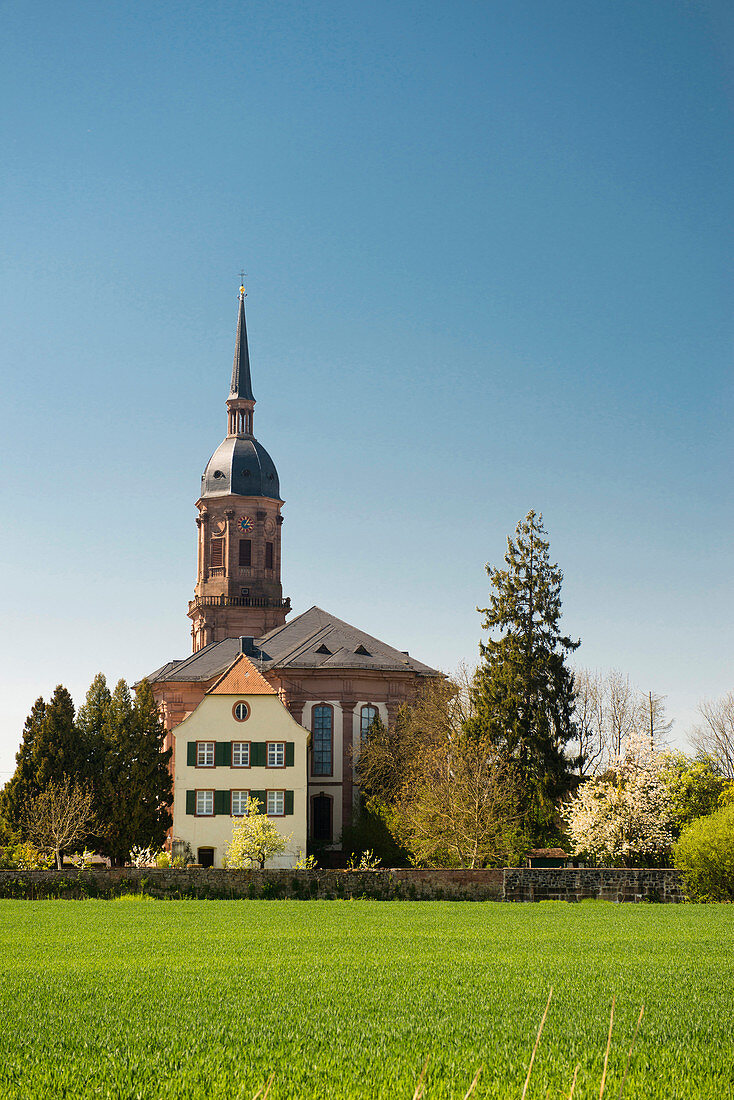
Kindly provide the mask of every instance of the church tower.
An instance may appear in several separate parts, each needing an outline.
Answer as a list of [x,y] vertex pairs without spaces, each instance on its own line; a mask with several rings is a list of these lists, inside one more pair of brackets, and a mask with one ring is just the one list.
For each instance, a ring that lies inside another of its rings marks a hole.
[[245,313],[245,288],[241,285],[231,388],[227,403],[227,436],[211,457],[204,472],[197,507],[198,544],[197,577],[194,599],[189,602],[188,614],[192,621],[193,652],[228,637],[258,637],[283,624],[290,609],[290,600],[282,597],[281,572],[281,501],[277,471],[271,457],[253,435],[254,397],[252,390]]

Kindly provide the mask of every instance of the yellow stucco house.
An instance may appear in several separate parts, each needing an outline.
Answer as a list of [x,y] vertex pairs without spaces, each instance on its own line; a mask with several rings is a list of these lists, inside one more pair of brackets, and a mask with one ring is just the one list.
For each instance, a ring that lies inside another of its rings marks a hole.
[[296,722],[275,691],[243,653],[210,689],[196,708],[175,730],[174,763],[173,846],[186,842],[202,865],[222,867],[234,820],[246,813],[248,797],[258,798],[264,811],[286,837],[293,834],[284,853],[268,862],[267,867],[290,868],[307,848],[307,765],[308,731]]

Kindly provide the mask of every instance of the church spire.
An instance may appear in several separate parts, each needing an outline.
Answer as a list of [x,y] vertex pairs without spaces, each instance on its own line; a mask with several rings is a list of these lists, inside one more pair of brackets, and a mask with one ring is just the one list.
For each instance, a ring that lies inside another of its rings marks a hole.
[[239,295],[239,307],[235,351],[234,355],[230,397],[254,401],[251,384],[249,355],[246,325],[244,300],[246,296],[244,285],[240,285]]
[[244,300],[246,296],[244,285],[240,285],[236,341],[230,393],[227,401],[228,417],[228,435],[253,435],[253,415],[255,400],[252,392]]

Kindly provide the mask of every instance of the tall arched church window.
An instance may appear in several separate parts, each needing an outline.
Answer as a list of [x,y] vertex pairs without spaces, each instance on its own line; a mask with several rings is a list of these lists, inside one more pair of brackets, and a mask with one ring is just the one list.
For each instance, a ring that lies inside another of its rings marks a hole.
[[361,708],[361,738],[363,742],[368,735],[371,727],[378,717],[378,708],[372,705],[366,705]]
[[312,765],[312,775],[317,776],[332,775],[333,729],[333,708],[327,704],[313,706],[312,715],[312,732],[313,736]]

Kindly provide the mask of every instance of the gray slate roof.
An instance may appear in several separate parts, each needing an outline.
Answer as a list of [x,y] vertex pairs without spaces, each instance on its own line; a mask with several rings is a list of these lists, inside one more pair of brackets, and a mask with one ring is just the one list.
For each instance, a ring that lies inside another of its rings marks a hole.
[[218,447],[208,462],[202,478],[201,498],[209,498],[233,494],[251,497],[264,497],[280,500],[279,478],[273,461],[263,446],[253,436],[228,436]]
[[[437,671],[315,606],[288,623],[255,640],[256,664],[266,673],[271,668],[310,671],[318,669],[366,671],[408,672],[427,677],[438,675]],[[149,681],[207,681],[228,669],[240,652],[240,638],[229,638],[209,645],[184,660],[169,662],[148,676]]]

